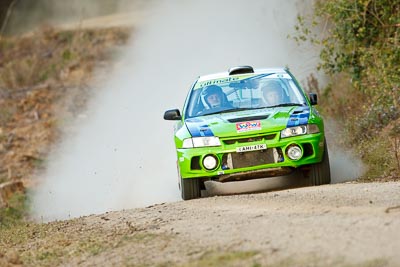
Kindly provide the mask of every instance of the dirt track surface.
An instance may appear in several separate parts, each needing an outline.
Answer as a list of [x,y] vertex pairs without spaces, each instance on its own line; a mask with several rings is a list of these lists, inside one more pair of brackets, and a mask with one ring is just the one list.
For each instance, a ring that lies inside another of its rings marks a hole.
[[[361,184],[351,183],[302,188],[256,194],[212,197],[182,202],[160,204],[143,208],[89,216],[67,221],[55,222],[44,225],[29,226],[24,230],[28,238],[23,243],[5,244],[12,252],[0,251],[0,264],[2,259],[1,252],[5,261],[17,256],[17,262],[29,265],[96,265],[113,266],[117,265],[200,266],[400,266],[400,182]],[[53,259],[47,255],[56,255]]]

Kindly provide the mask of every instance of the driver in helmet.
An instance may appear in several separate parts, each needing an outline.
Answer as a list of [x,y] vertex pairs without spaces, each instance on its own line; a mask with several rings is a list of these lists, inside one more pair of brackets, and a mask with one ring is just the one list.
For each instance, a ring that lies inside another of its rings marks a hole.
[[263,86],[262,90],[263,96],[264,101],[267,106],[271,106],[278,105],[284,103],[284,99],[285,99],[284,95],[284,91],[282,87],[278,81],[269,81]]
[[222,109],[220,110],[227,108],[232,107],[228,101],[226,96],[220,87],[216,85],[211,85],[202,90],[204,91],[202,93],[203,104],[206,108],[207,109]]

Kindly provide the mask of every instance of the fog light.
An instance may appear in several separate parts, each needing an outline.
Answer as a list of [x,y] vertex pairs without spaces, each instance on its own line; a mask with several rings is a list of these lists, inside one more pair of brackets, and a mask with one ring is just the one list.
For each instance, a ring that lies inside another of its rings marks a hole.
[[303,153],[301,148],[297,145],[291,145],[287,148],[286,152],[288,157],[292,160],[299,160],[302,156]]
[[212,170],[216,168],[218,164],[218,162],[217,158],[213,155],[208,155],[203,158],[203,166],[208,170]]

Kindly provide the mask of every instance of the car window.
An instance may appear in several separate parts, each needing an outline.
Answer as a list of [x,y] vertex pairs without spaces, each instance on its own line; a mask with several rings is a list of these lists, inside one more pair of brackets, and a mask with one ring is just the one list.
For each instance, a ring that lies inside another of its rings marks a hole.
[[[232,111],[239,109],[256,109],[282,105],[304,105],[306,101],[303,94],[292,79],[287,73],[268,73],[266,74],[255,74],[237,75],[218,79],[197,81],[190,94],[185,113],[187,118],[205,115],[215,113]],[[221,98],[215,102],[219,105],[214,105],[214,98]]]

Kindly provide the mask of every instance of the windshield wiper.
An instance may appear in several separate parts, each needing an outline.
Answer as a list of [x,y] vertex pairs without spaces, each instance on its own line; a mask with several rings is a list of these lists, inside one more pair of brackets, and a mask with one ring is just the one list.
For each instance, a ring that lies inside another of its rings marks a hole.
[[266,108],[270,108],[281,107],[298,106],[304,106],[304,104],[296,103],[284,103],[280,104],[271,106],[266,106]]

